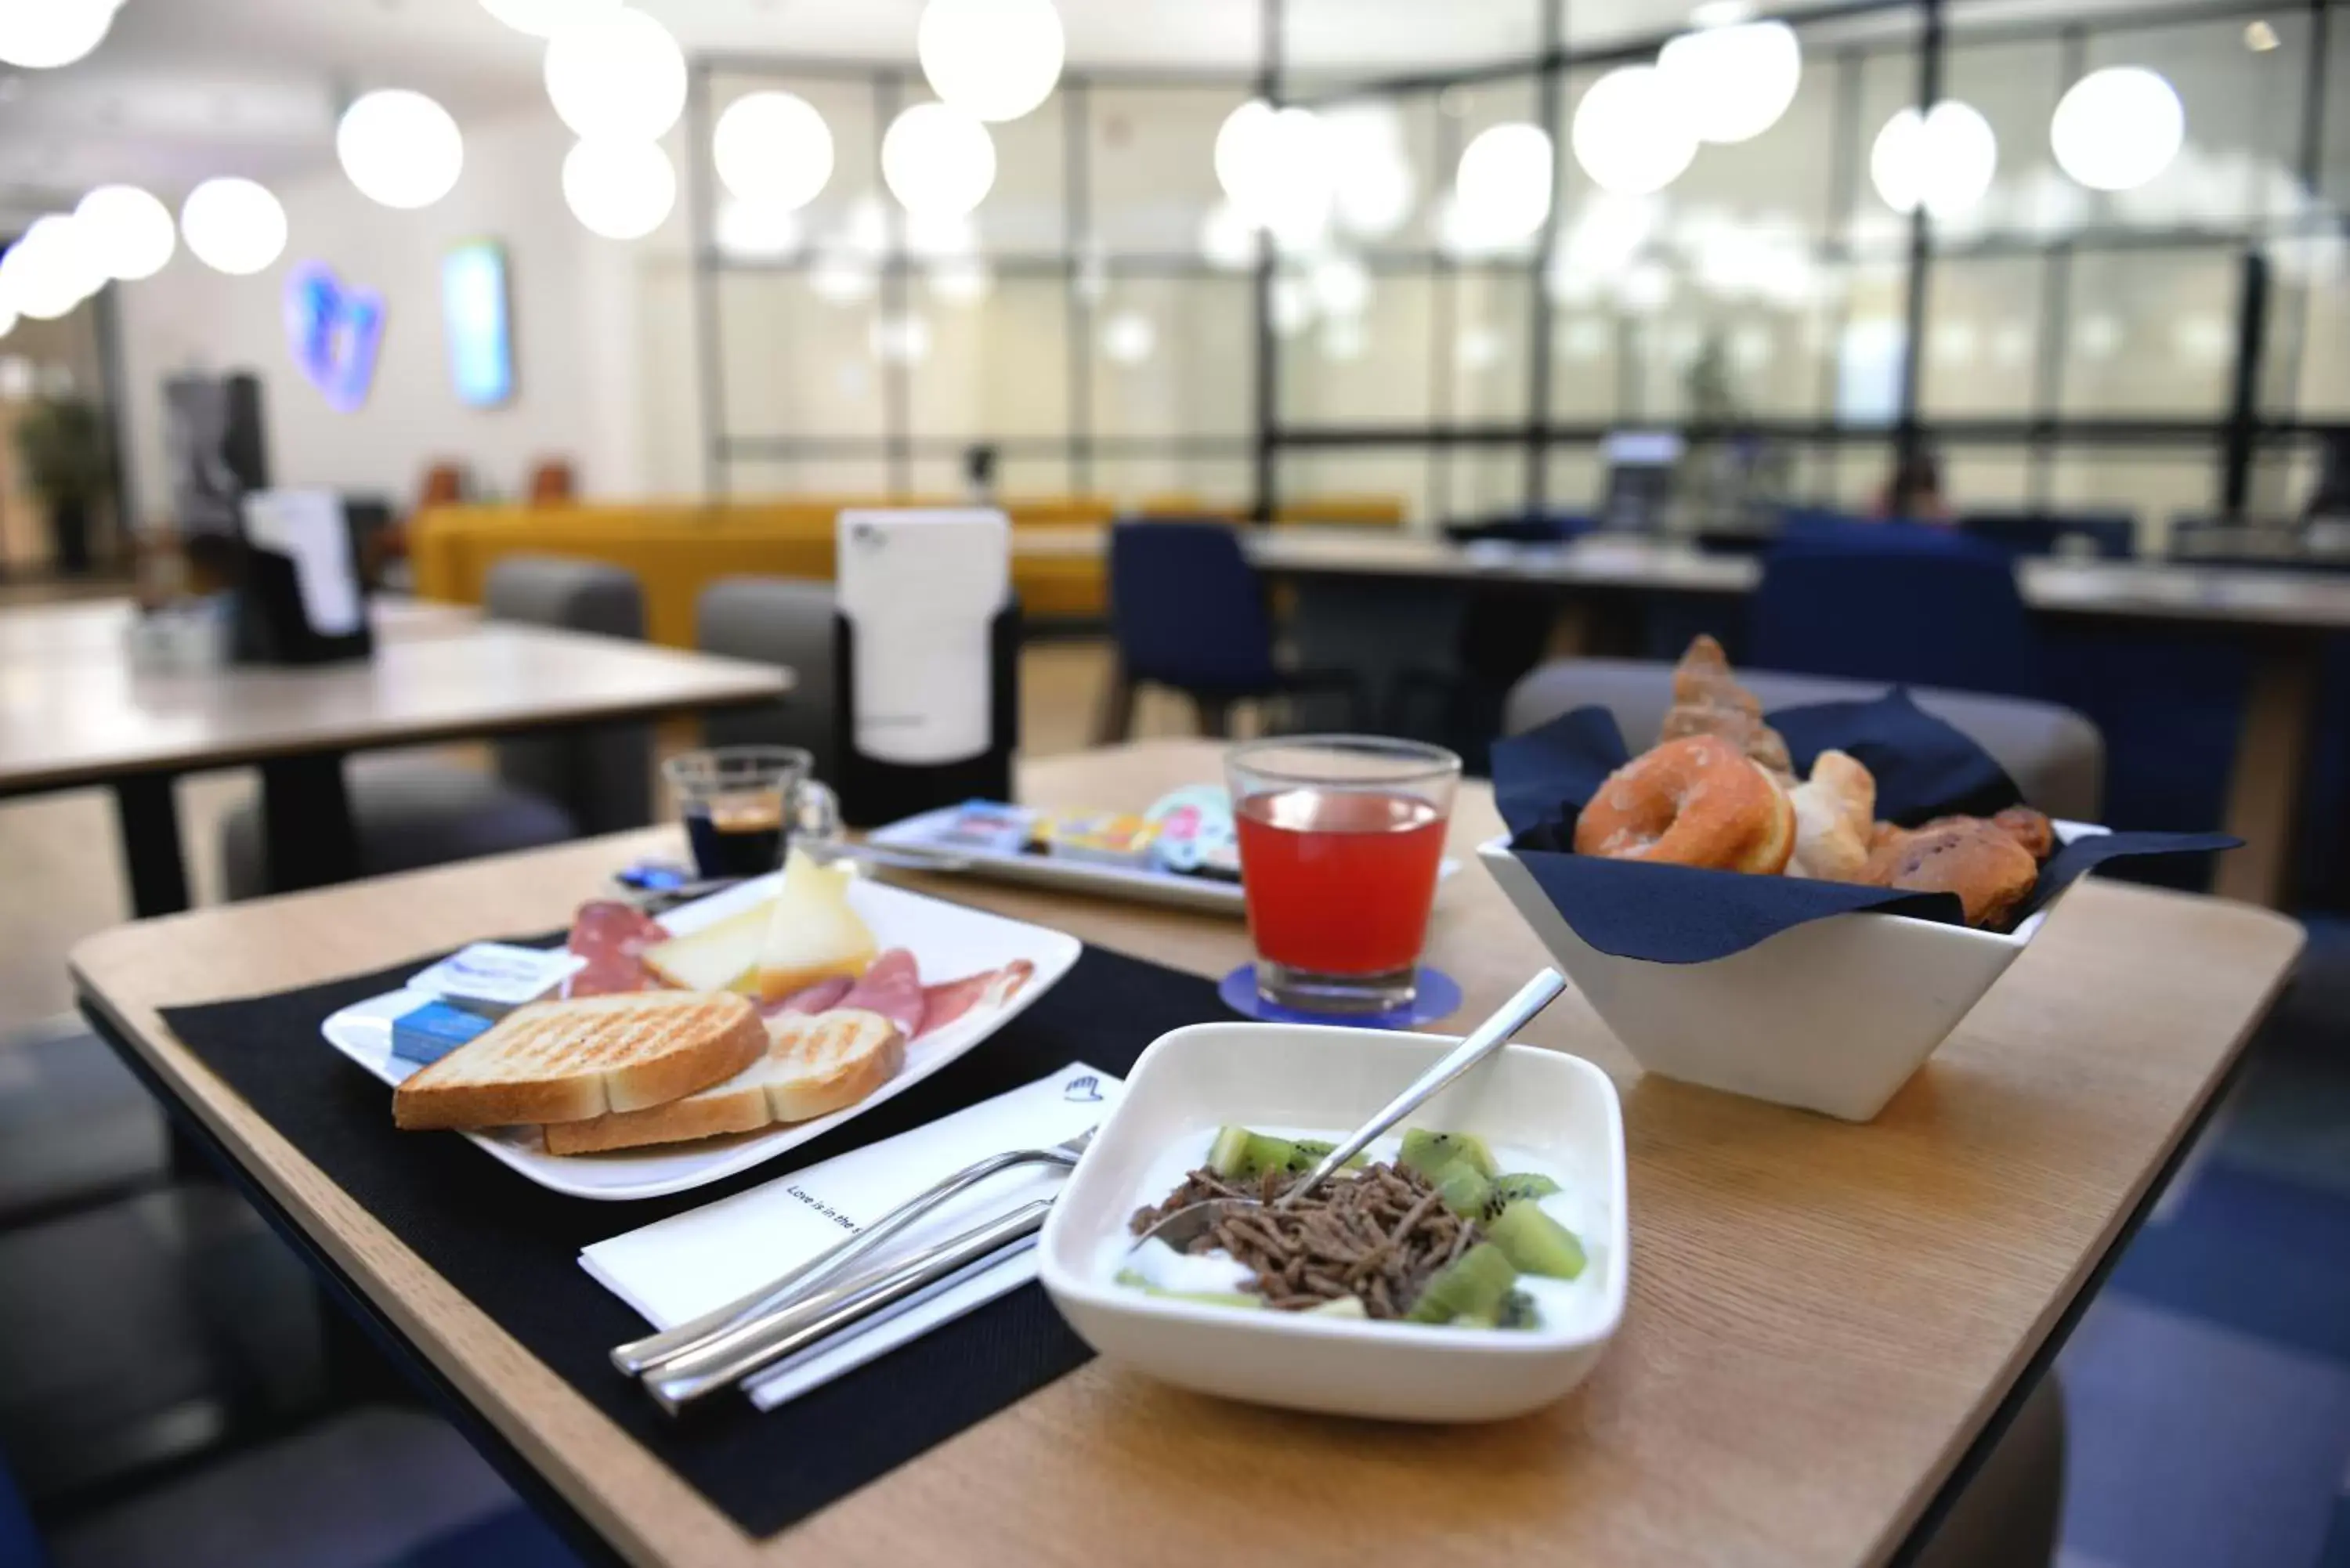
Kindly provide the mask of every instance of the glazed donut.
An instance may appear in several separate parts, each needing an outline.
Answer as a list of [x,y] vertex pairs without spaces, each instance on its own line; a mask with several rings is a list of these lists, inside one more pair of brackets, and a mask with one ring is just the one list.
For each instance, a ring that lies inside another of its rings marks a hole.
[[2033,892],[2038,878],[2038,863],[2013,835],[1991,820],[1961,817],[1945,819],[1913,832],[1879,832],[1864,880],[1875,885],[1905,890],[1953,892],[1960,897],[1970,927],[2003,926],[2019,905]]
[[1731,742],[1716,735],[1694,735],[1664,742],[1611,774],[1578,816],[1574,843],[1576,853],[1769,875],[1783,871],[1795,842],[1795,818],[1787,796],[1767,772]]

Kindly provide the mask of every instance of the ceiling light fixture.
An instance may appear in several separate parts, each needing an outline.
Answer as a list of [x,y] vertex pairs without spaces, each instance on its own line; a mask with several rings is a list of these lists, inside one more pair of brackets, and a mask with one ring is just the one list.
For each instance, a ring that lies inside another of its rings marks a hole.
[[288,236],[288,220],[282,203],[265,186],[243,178],[216,178],[201,182],[183,202],[181,213],[182,235],[191,252],[207,265],[233,276],[259,273],[276,262],[285,250]]
[[1532,123],[1509,122],[1490,127],[1478,134],[1462,152],[1456,173],[1455,192],[1461,220],[1476,234],[1500,244],[1519,242],[1539,231],[1550,213],[1554,176],[1553,145],[1549,134]]
[[884,180],[891,192],[909,212],[936,218],[961,216],[977,208],[993,184],[997,165],[993,142],[984,125],[965,112],[943,103],[926,103],[909,108],[893,120],[884,136],[880,153]]
[[455,186],[463,165],[463,139],[456,121],[440,103],[422,94],[402,88],[369,92],[354,100],[338,122],[336,142],[338,161],[354,185],[366,196],[385,206],[401,210],[422,209],[439,201]]
[[1066,59],[1066,36],[1054,0],[929,0],[918,25],[917,55],[928,83],[941,100],[981,120],[1000,122],[1019,119],[1038,108],[1057,86]]
[[1263,100],[1250,100],[1232,111],[1221,125],[1214,144],[1214,167],[1220,184],[1236,209],[1251,224],[1272,231],[1291,249],[1311,248],[1328,225],[1336,197],[1336,179],[1328,132],[1320,118],[1304,108],[1274,109]]
[[1773,20],[1705,28],[1669,39],[1659,55],[1658,67],[1699,140],[1722,144],[1743,142],[1763,133],[1783,117],[1797,94],[1802,74],[1802,54],[1796,33],[1785,23]]
[[2113,67],[2092,72],[2077,82],[2061,98],[2051,121],[2050,144],[2058,167],[2082,185],[2105,192],[2128,191],[2147,183],[2169,165],[2184,143],[2185,112],[2176,89],[2159,73],[2139,67]]
[[1914,107],[1901,109],[1886,122],[1871,148],[1870,172],[1873,185],[1887,205],[1901,214],[1914,213],[1922,202],[1930,216],[1944,220],[1970,211],[1987,193],[1998,166],[1996,134],[1980,111],[1960,100],[1944,99],[1922,118]]
[[0,0],[0,61],[28,69],[55,69],[82,59],[97,48],[108,34],[121,0]]
[[721,113],[712,136],[713,164],[720,180],[736,197],[785,212],[804,207],[824,190],[835,169],[835,140],[822,114],[804,98],[782,90],[761,90],[736,99]]
[[66,316],[105,285],[107,278],[72,218],[51,213],[36,220],[0,259],[0,299],[21,317],[52,321]]
[[683,53],[673,35],[655,18],[641,11],[625,8],[594,11],[567,25],[549,40],[543,67],[546,87],[558,117],[582,140],[650,140],[664,135],[681,117],[687,94],[688,73]]
[[1645,194],[1663,189],[1679,177],[1694,159],[1698,140],[1685,106],[1657,67],[1631,66],[1610,70],[1586,91],[1572,121],[1571,142],[1578,164],[1601,189],[1626,194]]
[[167,265],[177,246],[177,233],[171,212],[160,200],[141,188],[126,185],[105,185],[87,192],[75,210],[74,220],[97,265],[112,279],[140,281],[152,275]]
[[716,220],[714,240],[721,254],[741,260],[772,262],[785,259],[798,252],[804,236],[798,213],[733,195],[722,205]]
[[600,237],[624,241],[640,238],[660,226],[674,206],[677,192],[675,171],[664,150],[652,141],[589,139],[577,143],[567,156],[561,175],[566,203],[583,225]]
[[1139,365],[1148,360],[1155,350],[1157,339],[1155,327],[1149,317],[1136,311],[1122,311],[1105,323],[1102,335],[1102,352],[1112,362],[1126,366]]

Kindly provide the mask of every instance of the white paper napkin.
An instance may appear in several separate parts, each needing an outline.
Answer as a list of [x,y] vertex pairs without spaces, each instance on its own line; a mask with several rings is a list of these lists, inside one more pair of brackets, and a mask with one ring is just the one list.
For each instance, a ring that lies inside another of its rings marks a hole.
[[[795,1268],[952,1173],[995,1153],[1058,1144],[1100,1124],[1122,1093],[1122,1082],[1080,1063],[898,1137],[802,1169],[733,1197],[592,1245],[580,1253],[583,1268],[661,1330],[698,1316]],[[769,1410],[1024,1283],[1037,1273],[1032,1242],[1011,1256],[764,1371],[744,1386],[757,1407]],[[875,1270],[1058,1190],[1065,1173],[1041,1164],[995,1175],[924,1218],[851,1271]]]

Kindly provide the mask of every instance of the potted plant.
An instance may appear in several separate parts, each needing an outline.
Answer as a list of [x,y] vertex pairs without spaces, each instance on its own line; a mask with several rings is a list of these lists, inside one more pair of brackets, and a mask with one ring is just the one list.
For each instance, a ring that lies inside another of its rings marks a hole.
[[114,479],[110,440],[105,420],[95,403],[78,398],[56,397],[38,400],[16,424],[16,440],[26,481],[47,507],[53,535],[56,563],[60,571],[76,575],[89,570],[92,514],[97,503],[112,492]]

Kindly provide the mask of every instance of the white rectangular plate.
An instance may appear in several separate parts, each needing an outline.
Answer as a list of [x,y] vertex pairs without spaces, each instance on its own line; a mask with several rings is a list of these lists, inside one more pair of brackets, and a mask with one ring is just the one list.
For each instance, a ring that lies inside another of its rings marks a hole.
[[[1246,917],[1244,893],[1240,883],[1154,869],[1128,867],[1024,853],[1003,853],[937,843],[936,832],[964,808],[957,805],[910,817],[872,831],[868,841],[877,846],[943,857],[965,863],[968,874],[987,878],[1192,909],[1240,919]],[[1439,882],[1457,872],[1461,862],[1448,857],[1440,865]]]
[[[535,1127],[463,1134],[491,1156],[546,1188],[586,1199],[625,1200],[668,1195],[713,1182],[766,1161],[886,1101],[941,1069],[990,1036],[1061,979],[1077,958],[1082,944],[1065,933],[961,907],[864,878],[852,883],[849,899],[883,950],[902,947],[913,951],[924,984],[939,983],[1026,959],[1035,971],[1028,984],[1004,1004],[976,1009],[945,1028],[910,1043],[899,1075],[859,1103],[831,1115],[761,1132],[641,1150],[564,1158],[548,1155]],[[401,1082],[417,1065],[390,1054],[391,1021],[429,998],[403,989],[346,1007],[325,1022],[322,1032],[330,1044],[389,1085]],[[684,935],[771,897],[781,877],[776,873],[671,911],[660,921],[675,934]]]

